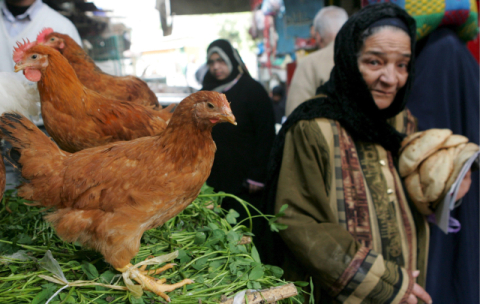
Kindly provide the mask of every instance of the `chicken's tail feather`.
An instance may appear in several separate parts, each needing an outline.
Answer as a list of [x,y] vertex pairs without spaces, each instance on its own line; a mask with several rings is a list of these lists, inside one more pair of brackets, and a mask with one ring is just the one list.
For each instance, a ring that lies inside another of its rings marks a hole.
[[17,113],[5,113],[0,116],[0,130],[2,137],[12,145],[12,149],[8,153],[8,160],[20,170],[23,178],[30,181],[21,185],[18,192],[20,196],[26,199],[38,202],[45,206],[52,206],[59,203],[59,189],[62,180],[61,173],[64,158],[68,155],[64,152],[27,118]]

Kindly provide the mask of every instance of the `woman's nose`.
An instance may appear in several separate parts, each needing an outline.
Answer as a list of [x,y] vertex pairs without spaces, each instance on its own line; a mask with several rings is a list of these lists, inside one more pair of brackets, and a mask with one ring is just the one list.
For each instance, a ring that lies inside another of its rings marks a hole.
[[392,65],[387,65],[383,70],[381,75],[380,77],[380,81],[388,85],[395,85],[395,84],[397,81],[396,73],[395,71],[395,67]]

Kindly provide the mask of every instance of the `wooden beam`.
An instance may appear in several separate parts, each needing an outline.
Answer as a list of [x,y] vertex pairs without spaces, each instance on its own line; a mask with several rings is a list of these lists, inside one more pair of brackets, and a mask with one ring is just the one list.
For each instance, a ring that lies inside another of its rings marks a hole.
[[170,0],[171,9],[171,13],[177,15],[207,14],[224,13],[229,13],[251,11],[249,0],[227,0],[229,1],[221,0]]

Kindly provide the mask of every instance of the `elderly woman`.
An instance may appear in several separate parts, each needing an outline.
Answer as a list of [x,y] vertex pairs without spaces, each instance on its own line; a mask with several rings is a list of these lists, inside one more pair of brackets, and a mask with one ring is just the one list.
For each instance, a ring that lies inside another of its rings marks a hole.
[[280,233],[294,257],[288,258],[283,266],[289,279],[305,279],[312,275],[316,303],[417,303],[418,299],[430,304],[431,298],[424,290],[428,244],[428,227],[425,219],[409,204],[396,167],[396,157],[403,137],[414,130],[413,119],[408,115],[404,125],[391,126],[390,119],[402,114],[412,82],[414,60],[415,22],[405,11],[392,4],[379,4],[366,7],[351,17],[340,30],[335,42],[335,65],[329,81],[319,89],[316,97],[304,103],[295,110],[284,125],[274,145],[268,185],[268,203],[275,203],[277,212],[285,204],[289,205],[281,222],[289,227]]

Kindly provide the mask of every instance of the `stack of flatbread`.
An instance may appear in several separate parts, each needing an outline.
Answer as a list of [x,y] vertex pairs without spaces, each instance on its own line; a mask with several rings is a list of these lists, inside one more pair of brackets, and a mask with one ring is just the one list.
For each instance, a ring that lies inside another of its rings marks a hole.
[[420,212],[426,215],[431,214],[441,200],[451,188],[464,164],[473,154],[479,150],[479,146],[473,143],[469,143],[467,137],[460,135],[452,135],[451,131],[447,129],[432,129],[415,133],[405,138],[402,142],[402,147],[400,151],[399,166],[399,172],[401,176],[405,178],[405,185],[408,193]]

